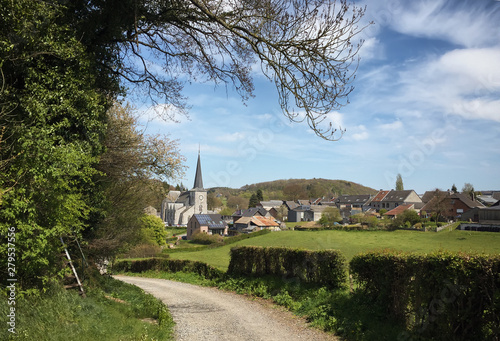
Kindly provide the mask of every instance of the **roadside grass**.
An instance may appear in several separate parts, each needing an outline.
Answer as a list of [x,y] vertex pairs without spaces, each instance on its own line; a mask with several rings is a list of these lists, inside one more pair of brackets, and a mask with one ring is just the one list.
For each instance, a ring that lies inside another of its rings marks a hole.
[[316,231],[288,231],[276,232],[240,241],[230,245],[193,252],[170,252],[170,257],[174,259],[183,259],[204,262],[225,271],[228,267],[230,259],[230,248],[239,245],[252,246],[301,248],[310,250],[331,249],[338,249],[345,255],[348,261],[355,255],[364,252],[385,249],[390,249],[420,253],[429,253],[434,251],[445,250],[456,252],[460,251],[477,253],[496,254],[500,253],[500,233],[451,230],[446,230],[439,232],[426,232],[401,230],[391,231],[338,231],[334,230]]
[[[30,296],[18,297],[16,303],[16,334],[9,333],[6,327],[0,329],[0,340],[36,340],[40,341],[49,340],[90,340],[121,340],[125,341],[140,340],[173,340],[173,329],[174,323],[165,305],[151,295],[145,293],[139,288],[108,277],[94,278],[87,292],[87,298],[81,298],[76,291],[66,291],[59,286],[55,285],[39,296]],[[9,308],[5,294],[1,294],[0,314],[6,317]]]

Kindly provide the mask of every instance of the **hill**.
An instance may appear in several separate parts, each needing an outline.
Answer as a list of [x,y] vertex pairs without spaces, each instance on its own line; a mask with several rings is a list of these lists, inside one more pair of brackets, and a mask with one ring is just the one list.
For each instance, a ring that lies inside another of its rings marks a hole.
[[226,197],[236,196],[248,198],[259,189],[262,190],[263,194],[265,200],[275,199],[280,200],[288,200],[307,199],[323,197],[337,197],[341,195],[377,194],[377,190],[353,182],[342,180],[333,180],[318,178],[312,179],[298,179],[278,180],[248,185],[246,185],[239,189],[225,188],[213,188],[209,191],[221,194]]

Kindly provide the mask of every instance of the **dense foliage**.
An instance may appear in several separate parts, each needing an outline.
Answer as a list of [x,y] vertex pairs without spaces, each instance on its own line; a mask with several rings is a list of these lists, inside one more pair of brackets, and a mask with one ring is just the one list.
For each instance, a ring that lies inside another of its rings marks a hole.
[[[492,256],[442,252],[426,255],[409,254],[397,252],[385,251],[365,253],[355,256],[350,263],[350,270],[359,285],[359,289],[375,304],[384,307],[388,316],[406,326],[412,335],[422,338],[430,338],[438,340],[475,340],[498,339],[500,335],[500,277],[500,256]],[[410,333],[405,339],[410,339]]]
[[307,283],[317,283],[334,288],[341,287],[345,281],[345,258],[339,251],[331,250],[311,251],[287,248],[271,247],[267,248],[257,247],[249,247],[240,246],[231,249],[231,259],[228,270],[228,273],[232,275],[260,276],[269,275],[277,276],[289,279],[293,279]]

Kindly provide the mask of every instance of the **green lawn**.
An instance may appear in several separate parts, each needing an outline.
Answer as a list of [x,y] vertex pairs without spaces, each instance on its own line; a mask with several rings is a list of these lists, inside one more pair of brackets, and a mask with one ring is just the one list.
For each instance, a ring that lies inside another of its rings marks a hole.
[[170,258],[201,261],[226,271],[229,263],[229,248],[239,245],[293,247],[313,250],[324,249],[339,249],[349,261],[354,255],[362,252],[387,248],[411,252],[426,253],[439,250],[460,251],[493,254],[500,254],[500,233],[486,232],[458,231],[425,232],[397,230],[399,231],[319,231],[315,232],[303,231],[290,231],[276,232],[248,239],[223,247],[195,252],[186,252],[172,253]]

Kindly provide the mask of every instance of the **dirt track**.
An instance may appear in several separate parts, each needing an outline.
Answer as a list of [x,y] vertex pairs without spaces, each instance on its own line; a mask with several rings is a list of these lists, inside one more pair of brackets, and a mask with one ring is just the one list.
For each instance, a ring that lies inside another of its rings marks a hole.
[[266,341],[325,340],[337,340],[334,336],[309,328],[303,319],[297,317],[281,308],[262,300],[252,300],[243,296],[221,291],[217,289],[197,286],[189,284],[160,279],[122,276],[113,276],[115,278],[139,287],[163,301],[168,307],[176,324],[176,340],[185,341],[260,340]]

